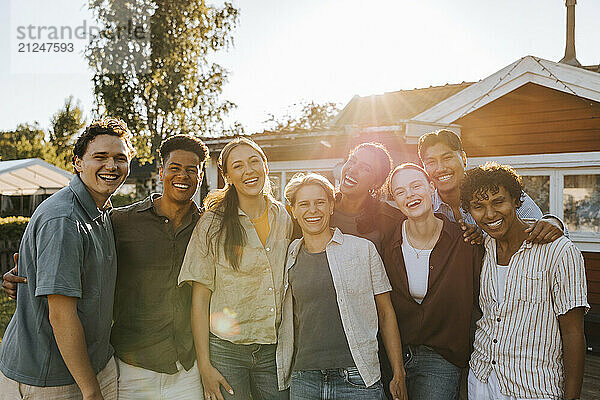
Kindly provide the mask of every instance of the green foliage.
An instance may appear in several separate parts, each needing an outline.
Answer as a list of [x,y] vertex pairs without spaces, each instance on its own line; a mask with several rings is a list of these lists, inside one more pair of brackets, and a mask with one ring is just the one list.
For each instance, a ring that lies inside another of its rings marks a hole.
[[333,102],[328,102],[320,104],[313,101],[308,102],[303,102],[295,104],[289,107],[285,115],[280,117],[270,114],[268,119],[264,122],[268,125],[269,130],[278,132],[285,131],[305,130],[326,129],[331,121],[340,111],[338,105]]
[[219,65],[211,61],[210,57],[217,51],[228,48],[232,43],[231,32],[237,22],[239,11],[226,1],[221,7],[209,5],[197,0],[133,0],[126,2],[99,0],[90,0],[90,6],[107,33],[125,24],[124,16],[128,16],[141,31],[149,35],[148,40],[105,40],[100,36],[90,42],[86,54],[89,64],[95,72],[93,79],[97,113],[118,116],[126,122],[135,136],[134,143],[141,159],[150,159],[155,156],[162,140],[174,134],[183,133],[214,135],[229,131],[242,132],[238,123],[233,127],[225,127],[221,119],[235,104],[220,100],[223,85],[227,78],[227,72]]
[[12,131],[6,131],[0,132],[0,160],[9,160],[29,158],[40,158],[44,159],[53,157],[48,148],[49,144],[45,139],[45,132],[36,124],[19,124],[16,130]]
[[13,217],[0,218],[0,241],[8,241],[19,242],[22,237],[30,218],[26,217],[18,216],[19,217],[11,216]]
[[7,326],[15,311],[16,307],[16,301],[10,300],[8,296],[2,291],[0,291],[0,343],[5,331]]
[[71,170],[72,148],[76,136],[85,125],[85,121],[83,115],[79,102],[74,103],[72,95],[65,100],[64,107],[55,113],[51,120],[50,142],[53,146],[55,158],[54,164],[64,169]]
[[129,205],[139,200],[140,199],[137,199],[135,195],[131,194],[116,194],[111,196],[111,202],[114,208],[115,207],[120,207]]

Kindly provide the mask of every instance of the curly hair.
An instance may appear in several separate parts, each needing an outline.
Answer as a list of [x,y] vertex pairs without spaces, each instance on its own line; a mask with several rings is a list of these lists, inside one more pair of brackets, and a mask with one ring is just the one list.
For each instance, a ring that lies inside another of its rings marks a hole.
[[133,157],[136,153],[131,141],[131,134],[125,122],[117,118],[106,117],[92,121],[85,129],[77,139],[73,149],[73,155],[72,162],[74,166],[76,158],[82,158],[84,155],[90,142],[100,135],[109,135],[119,137],[123,139],[128,149],[130,157]]
[[501,165],[491,162],[489,162],[484,165],[466,171],[460,190],[461,200],[461,206],[465,211],[470,211],[470,202],[475,198],[488,199],[487,191],[489,191],[494,194],[498,192],[500,187],[504,187],[515,201],[516,207],[520,207],[522,203],[522,197],[524,193],[522,179],[513,168],[507,165]]
[[207,147],[199,138],[189,135],[177,134],[179,135],[173,135],[162,141],[159,150],[161,164],[164,164],[170,153],[176,150],[182,150],[194,153],[198,156],[200,163],[205,162],[209,157],[209,151]]

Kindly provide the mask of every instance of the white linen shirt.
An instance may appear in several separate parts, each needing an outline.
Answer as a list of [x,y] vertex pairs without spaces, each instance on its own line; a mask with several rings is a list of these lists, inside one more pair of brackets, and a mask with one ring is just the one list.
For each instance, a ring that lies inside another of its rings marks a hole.
[[496,241],[488,236],[485,240],[486,252],[481,273],[480,306],[484,316],[478,321],[470,367],[477,379],[485,383],[493,370],[497,376],[500,390],[505,395],[520,398],[540,398],[563,399],[563,350],[558,317],[576,307],[588,307],[585,269],[582,255],[572,242],[563,236],[551,243],[541,244],[524,243],[510,259],[505,285],[504,300],[500,305],[496,293]]
[[[378,315],[374,296],[392,290],[392,289],[380,257],[373,243],[365,239],[343,233],[336,228],[332,238],[326,247],[326,254],[333,281],[342,323],[352,357],[359,372],[367,387],[376,383],[380,378],[377,335],[378,331]],[[289,387],[292,367],[294,348],[293,300],[292,293],[288,289],[288,271],[294,264],[303,239],[296,239],[290,244],[286,263],[282,320],[279,330],[276,357],[279,389],[283,390]],[[326,331],[328,327],[322,327]]]

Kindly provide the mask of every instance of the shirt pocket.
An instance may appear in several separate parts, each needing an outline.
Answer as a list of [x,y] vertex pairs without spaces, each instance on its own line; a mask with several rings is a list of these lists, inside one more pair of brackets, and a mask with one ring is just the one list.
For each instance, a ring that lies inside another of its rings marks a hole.
[[533,303],[540,303],[548,300],[545,292],[544,277],[544,271],[532,268],[523,270],[519,277],[518,294],[517,298],[522,301]]

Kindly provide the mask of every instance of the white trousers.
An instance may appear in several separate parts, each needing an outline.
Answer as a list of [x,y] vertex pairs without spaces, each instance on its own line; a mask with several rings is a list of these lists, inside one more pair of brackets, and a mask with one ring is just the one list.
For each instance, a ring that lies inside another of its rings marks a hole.
[[471,400],[551,400],[549,399],[523,399],[505,395],[500,392],[498,378],[493,370],[489,376],[486,384],[478,380],[472,371],[470,369],[468,379],[468,399]]
[[178,372],[174,374],[161,373],[131,365],[118,359],[119,375],[118,390],[119,400],[168,400],[203,400],[204,398],[200,375],[197,366],[196,361],[190,370],[186,371],[181,364],[177,361]]

